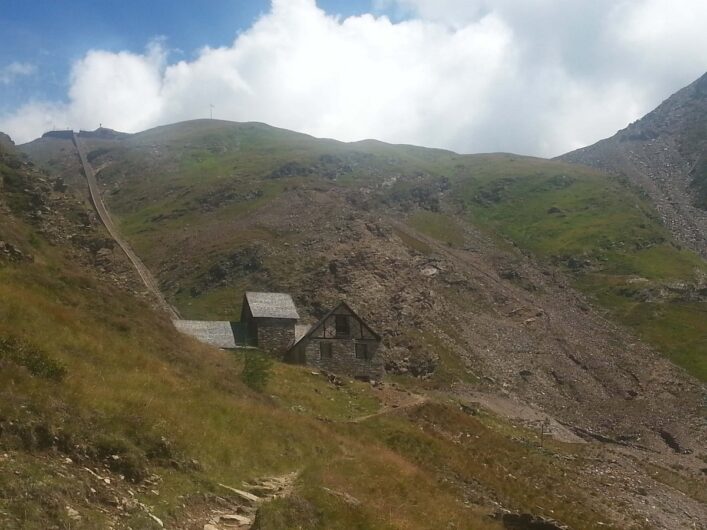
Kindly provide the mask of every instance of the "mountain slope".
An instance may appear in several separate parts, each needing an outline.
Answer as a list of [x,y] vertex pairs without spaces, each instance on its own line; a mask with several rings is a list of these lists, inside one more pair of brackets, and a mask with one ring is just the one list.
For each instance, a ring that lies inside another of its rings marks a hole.
[[562,155],[560,159],[592,166],[625,176],[636,186],[647,193],[653,201],[665,224],[679,241],[703,255],[707,256],[707,73],[693,83],[674,94],[653,111],[611,137],[590,146]]
[[[589,281],[588,291],[641,333],[654,331],[654,344],[703,379],[707,377],[704,326],[686,319],[685,344],[675,345],[670,331],[655,326],[655,311],[669,310],[679,320],[691,313],[703,313],[705,263],[689,253],[677,251],[649,205],[621,186],[593,173],[526,157],[502,156],[461,156],[449,152],[370,142],[347,144],[308,137],[258,124],[234,124],[204,120],[155,129],[121,142],[118,150],[95,149],[96,163],[105,167],[99,178],[107,185],[109,207],[121,218],[122,228],[163,281],[163,287],[186,314],[203,318],[215,311],[237,316],[238,307],[232,307],[233,291],[254,283],[297,291],[299,285],[317,285],[303,276],[331,263],[333,257],[315,247],[330,237],[329,219],[307,211],[307,201],[335,207],[335,211],[355,217],[368,216],[375,222],[383,211],[419,231],[441,225],[446,238],[456,236],[456,246],[464,246],[464,232],[480,235],[469,221],[501,233],[528,250],[572,270],[573,275]],[[314,238],[312,252],[296,252],[296,246],[307,236]],[[270,278],[260,277],[264,252],[276,252],[264,266]],[[312,295],[301,301],[306,308],[323,304]],[[278,271],[285,256],[296,269]],[[288,214],[290,201],[303,206]],[[488,254],[493,254],[499,245],[487,245]],[[451,214],[459,222],[448,222]]]
[[[239,381],[244,356],[211,350],[177,334],[165,318],[131,292],[131,283],[98,264],[87,240],[104,235],[100,223],[86,218],[85,204],[67,194],[57,179],[45,174],[3,143],[0,153],[0,300],[0,524],[4,529],[161,528],[198,529],[211,522],[224,529],[219,517],[248,509],[241,497],[219,484],[240,487],[242,482],[297,474],[290,492],[258,509],[255,525],[259,529],[301,528],[316,529],[455,528],[493,529],[512,528],[514,520],[533,520],[548,528],[559,527],[543,519],[555,519],[574,528],[644,528],[646,519],[659,528],[676,528],[700,520],[703,500],[698,476],[676,474],[669,466],[691,457],[657,453],[639,460],[631,447],[612,448],[591,444],[565,443],[546,438],[541,445],[534,431],[494,415],[454,395],[436,393],[385,414],[374,414],[382,404],[410,402],[407,392],[345,381],[338,387],[306,369],[277,364],[264,394],[252,391]],[[605,481],[609,473],[615,482],[609,494]],[[639,483],[646,490],[638,498],[633,490]],[[417,244],[435,246],[435,240],[420,239]],[[650,511],[638,500],[648,499]]]

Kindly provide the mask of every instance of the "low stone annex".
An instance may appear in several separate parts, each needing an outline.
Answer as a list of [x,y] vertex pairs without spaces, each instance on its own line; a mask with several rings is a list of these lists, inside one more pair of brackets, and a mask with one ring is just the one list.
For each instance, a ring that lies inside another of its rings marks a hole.
[[313,325],[301,324],[299,314],[291,295],[282,293],[246,292],[243,299],[240,322],[214,321],[175,320],[174,325],[181,332],[209,345],[224,349],[256,347],[286,362],[308,365],[323,370],[359,378],[380,379],[383,375],[383,361],[379,352],[381,337],[343,300]]
[[184,334],[189,335],[206,344],[223,349],[236,349],[236,344],[235,335],[232,323],[228,321],[205,321],[183,320],[174,320],[173,322],[177,330]]

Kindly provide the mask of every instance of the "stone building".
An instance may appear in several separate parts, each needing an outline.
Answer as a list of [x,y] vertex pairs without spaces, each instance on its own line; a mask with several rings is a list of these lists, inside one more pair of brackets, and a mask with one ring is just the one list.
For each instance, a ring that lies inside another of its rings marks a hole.
[[299,315],[291,296],[283,293],[246,292],[243,299],[240,322],[216,321],[199,321],[173,320],[175,327],[181,332],[209,345],[223,349],[232,349],[256,347],[290,363],[309,365],[322,370],[366,379],[380,379],[384,375],[383,360],[379,352],[381,337],[354,312],[345,302],[341,302],[313,326],[299,324]]
[[295,342],[295,326],[299,318],[298,312],[290,295],[281,293],[245,292],[243,300],[240,323],[245,332],[248,344],[256,346],[262,350],[281,356]]
[[383,361],[378,352],[382,338],[366,324],[345,302],[341,302],[316,324],[308,328],[297,326],[297,338],[285,356],[285,360],[293,363],[314,366],[322,370],[361,378],[380,379],[383,375]]

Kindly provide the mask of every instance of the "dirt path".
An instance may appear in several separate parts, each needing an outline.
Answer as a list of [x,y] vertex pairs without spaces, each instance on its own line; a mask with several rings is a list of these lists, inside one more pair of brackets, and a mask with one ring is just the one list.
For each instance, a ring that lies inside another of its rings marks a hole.
[[377,412],[348,420],[349,423],[357,423],[362,422],[368,419],[417,407],[425,403],[430,399],[426,396],[417,394],[411,394],[399,390],[385,389],[382,397],[383,405]]
[[113,222],[105,206],[101,197],[94,170],[88,161],[84,148],[76,134],[74,132],[73,140],[80,158],[87,181],[92,202],[97,213],[110,235],[126,255],[142,280],[146,288],[151,294],[161,309],[167,312],[172,319],[180,319],[179,313],[168,303],[160,291],[156,280],[149,270],[121,236],[117,228]]
[[514,423],[520,423],[526,427],[535,430],[539,429],[542,424],[544,434],[566,443],[587,443],[584,439],[575,434],[572,430],[559,422],[555,418],[536,408],[512,398],[483,392],[471,391],[462,394],[464,400],[470,407],[477,405],[490,411],[499,416],[507,419]]
[[[251,528],[255,522],[259,508],[264,504],[274,499],[290,495],[294,489],[299,473],[293,472],[282,475],[266,477],[243,483],[237,488],[226,484],[218,484],[220,490],[216,496],[219,506],[208,508],[190,515],[176,525],[175,529],[229,530],[228,529],[246,530]],[[382,407],[376,412],[346,421],[350,423],[358,423],[376,417],[410,409],[421,405],[429,401],[427,396],[412,393],[386,384],[381,390]],[[347,502],[359,502],[346,494],[323,487],[331,495],[342,498]]]

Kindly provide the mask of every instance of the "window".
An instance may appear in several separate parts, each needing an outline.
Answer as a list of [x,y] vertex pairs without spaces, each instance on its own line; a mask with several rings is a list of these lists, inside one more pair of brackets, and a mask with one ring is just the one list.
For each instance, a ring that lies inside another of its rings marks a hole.
[[337,336],[345,336],[349,335],[349,319],[347,315],[335,315],[335,328]]
[[332,350],[332,344],[329,342],[321,342],[319,343],[320,351],[320,358],[323,359],[330,359],[333,357]]
[[355,350],[356,358],[360,359],[369,360],[370,358],[368,348],[368,344],[364,343],[358,343],[358,341],[355,345]]

